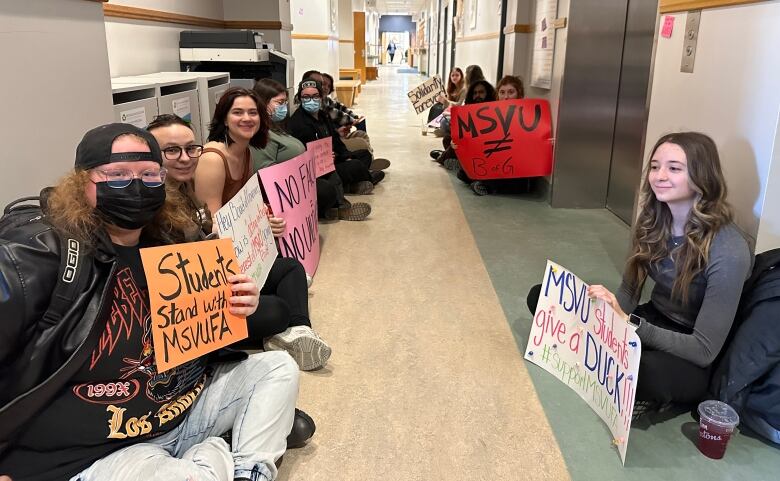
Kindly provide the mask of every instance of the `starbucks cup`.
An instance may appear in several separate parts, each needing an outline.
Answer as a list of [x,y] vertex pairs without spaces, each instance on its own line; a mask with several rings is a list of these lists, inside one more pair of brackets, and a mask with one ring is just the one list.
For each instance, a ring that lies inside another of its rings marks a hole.
[[720,401],[714,400],[708,400],[699,404],[698,408],[698,412],[700,416],[700,421],[698,445],[700,451],[706,456],[713,459],[720,459],[724,456],[727,445],[733,432],[739,421],[739,417],[736,411],[729,405]]

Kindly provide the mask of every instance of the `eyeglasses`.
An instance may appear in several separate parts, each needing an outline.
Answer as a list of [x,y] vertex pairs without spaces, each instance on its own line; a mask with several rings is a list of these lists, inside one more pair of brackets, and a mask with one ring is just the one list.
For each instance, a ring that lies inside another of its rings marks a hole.
[[314,95],[312,96],[306,95],[300,97],[302,101],[320,100],[321,99],[320,95]]
[[157,170],[147,170],[139,174],[136,174],[129,170],[92,170],[98,174],[101,182],[106,182],[110,188],[118,189],[127,187],[135,178],[140,179],[145,186],[152,188],[160,187],[164,184],[167,174],[167,169],[163,168]]
[[167,160],[177,160],[181,158],[182,151],[186,152],[187,156],[190,158],[198,158],[202,155],[203,149],[203,145],[196,145],[192,145],[184,146],[171,146],[161,150]]

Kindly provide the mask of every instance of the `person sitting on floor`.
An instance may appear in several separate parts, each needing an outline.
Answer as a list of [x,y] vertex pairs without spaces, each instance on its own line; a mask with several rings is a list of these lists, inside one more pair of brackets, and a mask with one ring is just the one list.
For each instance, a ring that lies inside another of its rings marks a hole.
[[[491,194],[499,190],[519,190],[521,183],[528,186],[528,179],[502,179],[479,181],[473,181],[468,177],[463,169],[458,169],[458,178],[469,185],[472,191],[477,195],[482,196]],[[520,99],[524,98],[524,87],[521,79],[515,76],[507,75],[500,80],[496,87],[498,101],[503,100]]]
[[[342,141],[349,151],[356,152],[367,150],[373,155],[374,151],[371,145],[369,136],[366,132],[366,118],[359,116],[336,99],[333,89],[334,83],[333,77],[326,73],[312,70],[305,73],[303,78],[312,78],[321,82],[324,96],[321,109],[330,117],[337,129]],[[383,158],[373,158],[369,170],[374,171],[387,169],[390,165],[390,160]]]
[[[239,346],[247,349],[284,350],[290,354],[302,370],[307,371],[319,369],[325,365],[331,354],[331,347],[312,329],[308,311],[308,292],[306,274],[299,260],[286,257],[277,257],[260,292],[260,302],[263,307],[247,318],[249,338]],[[195,197],[192,185],[195,171],[202,149],[195,141],[194,131],[183,119],[171,114],[165,114],[154,119],[147,128],[155,137],[163,152],[164,164],[169,173],[166,184],[184,194],[194,217],[199,218],[203,208]],[[271,217],[271,227],[275,236],[283,235],[286,226],[283,219]]]
[[[77,147],[74,167],[42,202],[43,218],[5,231],[0,256],[0,274],[10,295],[1,304],[0,366],[4,374],[0,379],[0,472],[15,479],[102,481],[193,479],[214,481],[276,479],[276,462],[283,453],[293,422],[298,389],[299,368],[286,352],[230,353],[226,356],[204,356],[158,373],[151,333],[150,298],[139,249],[170,244],[176,239],[197,240],[189,208],[176,193],[167,197],[161,150],[152,134],[129,124],[108,124],[88,131]],[[47,327],[41,324],[60,278],[61,248],[67,238],[67,248],[78,252],[74,299],[56,322]],[[258,308],[258,286],[245,273],[228,276],[234,294],[227,299],[233,315],[251,316]],[[232,445],[219,436],[232,428]]]
[[[262,79],[256,82],[254,89],[262,103],[266,104],[272,121],[269,133],[269,141],[264,149],[252,149],[255,170],[280,163],[300,155],[306,150],[306,146],[286,131],[288,119],[288,92],[282,84],[271,79]],[[365,220],[371,212],[371,207],[368,203],[357,202],[353,203],[345,198],[341,179],[336,171],[317,178],[316,182],[319,216],[328,220],[341,220],[358,221]]]
[[[466,105],[495,101],[496,99],[496,92],[492,85],[485,80],[480,80],[473,83],[468,89],[464,103]],[[454,170],[459,168],[459,164],[455,152],[456,146],[452,144],[452,139],[448,129],[447,133],[443,139],[443,143],[445,147],[445,151],[432,151],[431,156],[438,155],[433,159],[448,170]]]
[[[617,315],[638,326],[636,331],[643,343],[633,417],[637,419],[646,413],[664,409],[672,403],[692,405],[702,400],[707,392],[713,362],[721,351],[734,321],[744,282],[750,274],[753,259],[747,241],[734,222],[716,145],[710,137],[695,131],[663,135],[656,144],[644,172],[640,190],[639,214],[632,232],[631,248],[622,282],[616,295],[602,285],[591,285],[588,290],[589,297],[604,301],[612,307]],[[650,302],[638,306],[647,277],[654,281]],[[529,309],[535,310],[541,286],[534,286],[528,298]]]
[[332,140],[332,146],[335,156],[334,160],[336,171],[345,184],[345,192],[349,194],[361,195],[370,194],[374,188],[386,175],[381,171],[370,171],[369,168],[373,159],[370,153],[366,150],[351,152],[346,148],[330,118],[321,110],[322,100],[324,96],[321,83],[312,79],[304,79],[299,84],[295,99],[300,106],[289,119],[287,126],[290,134],[304,144],[330,136]]
[[[482,69],[477,65],[471,65],[466,68],[465,81],[463,87],[464,91],[468,92],[470,86],[485,79]],[[438,137],[445,137],[443,141],[443,146],[445,149],[450,145],[446,139],[449,135],[450,129],[450,109],[453,105],[452,103],[444,109],[443,114],[444,114],[439,128],[436,129],[434,133]],[[459,98],[459,102],[454,105],[463,105],[466,99],[465,95]],[[431,154],[433,157],[433,152],[438,152],[434,150]]]

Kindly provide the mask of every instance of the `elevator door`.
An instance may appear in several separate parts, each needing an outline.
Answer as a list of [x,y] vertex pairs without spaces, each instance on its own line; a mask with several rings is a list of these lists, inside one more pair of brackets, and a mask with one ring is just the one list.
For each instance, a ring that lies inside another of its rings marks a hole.
[[628,0],[625,34],[612,153],[606,203],[607,208],[629,225],[633,223],[635,203],[641,180],[648,106],[650,73],[652,66],[652,54],[656,25],[658,2],[645,0]]

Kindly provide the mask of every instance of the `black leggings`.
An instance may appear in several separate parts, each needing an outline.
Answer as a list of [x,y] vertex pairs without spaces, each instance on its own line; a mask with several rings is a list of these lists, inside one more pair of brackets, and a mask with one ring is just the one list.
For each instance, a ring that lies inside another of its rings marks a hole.
[[[711,367],[702,368],[680,357],[658,350],[643,346],[641,354],[636,395],[636,400],[663,403],[675,402],[685,404],[694,404],[703,399],[706,395],[711,373]],[[678,332],[690,333],[692,330],[685,331],[681,326],[662,315],[650,302],[636,308],[634,313],[653,325]],[[527,305],[533,316],[535,312],[542,286],[539,284],[532,287],[527,298]]]
[[260,293],[259,305],[254,314],[247,316],[248,338],[238,344],[235,348],[248,349],[262,349],[263,339],[285,331],[288,327],[304,325],[311,326],[308,308],[308,290],[305,270],[299,261],[293,258],[277,257],[273,265],[268,277]]
[[[324,213],[329,209],[338,205],[339,197],[336,185],[324,176],[316,179],[317,202],[318,208],[318,213],[320,217],[324,217]],[[340,185],[340,179],[338,183]]]

